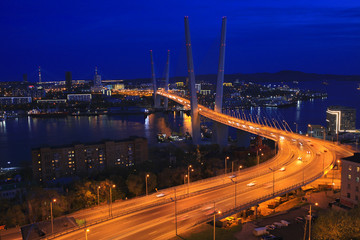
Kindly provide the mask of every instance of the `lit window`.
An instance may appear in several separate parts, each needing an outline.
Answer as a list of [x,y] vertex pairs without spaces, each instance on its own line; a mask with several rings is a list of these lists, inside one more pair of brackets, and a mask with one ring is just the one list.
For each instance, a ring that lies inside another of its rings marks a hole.
[[350,172],[352,170],[352,166],[350,164],[348,169],[349,169]]
[[360,167],[357,167],[357,172],[359,172],[360,171]]
[[348,178],[350,181],[351,179],[351,175],[349,173]]
[[38,161],[38,164],[41,164],[41,161]]
[[39,168],[39,172],[40,171],[43,169]]
[[356,182],[359,182],[359,177],[356,177]]

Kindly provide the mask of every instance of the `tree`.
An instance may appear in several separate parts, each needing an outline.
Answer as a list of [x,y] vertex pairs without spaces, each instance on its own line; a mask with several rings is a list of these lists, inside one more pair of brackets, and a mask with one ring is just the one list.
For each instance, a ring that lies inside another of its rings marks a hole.
[[347,239],[360,239],[360,208],[356,208],[348,212],[338,212],[333,210],[325,213],[319,216],[312,229],[312,233],[313,239],[319,240],[332,239],[346,240]]
[[129,192],[135,195],[135,196],[139,196],[143,191],[144,187],[144,179],[137,175],[131,174],[130,174],[127,179],[126,182]]

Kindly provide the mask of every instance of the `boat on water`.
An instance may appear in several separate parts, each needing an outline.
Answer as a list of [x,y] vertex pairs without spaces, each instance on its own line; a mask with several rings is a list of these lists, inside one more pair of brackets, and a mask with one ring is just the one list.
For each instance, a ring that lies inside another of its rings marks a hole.
[[357,89],[358,90],[360,90],[360,84],[359,82]]
[[58,111],[42,111],[35,109],[28,111],[28,116],[33,117],[43,118],[50,117],[66,117],[68,114],[68,112]]

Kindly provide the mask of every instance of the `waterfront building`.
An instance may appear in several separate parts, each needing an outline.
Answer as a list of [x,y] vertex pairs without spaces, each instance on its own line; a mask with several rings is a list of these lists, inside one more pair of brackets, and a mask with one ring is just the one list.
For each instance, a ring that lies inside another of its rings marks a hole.
[[21,200],[23,195],[25,195],[26,190],[25,185],[23,182],[10,182],[12,183],[8,183],[0,184],[0,199],[6,199],[11,200],[15,199],[19,201]]
[[184,86],[184,82],[176,82],[175,85],[176,83],[176,87],[183,87]]
[[72,86],[72,73],[68,71],[66,72],[65,73],[65,77],[66,87],[67,91],[70,91]]
[[95,68],[94,82],[94,86],[101,86],[102,84],[101,77],[102,76],[98,74],[98,71],[96,66]]
[[90,102],[92,98],[92,95],[90,94],[67,94],[67,99],[68,101],[81,102]]
[[326,133],[325,129],[326,130],[323,126],[319,125],[315,125],[309,124],[308,127],[307,132],[308,136],[315,137],[315,138],[324,139],[324,135],[326,138]]
[[65,99],[43,99],[41,100],[37,100],[37,103],[48,104],[55,104],[62,103],[66,103],[67,100]]
[[33,102],[31,97],[0,97],[0,105],[10,105],[25,104]]
[[328,132],[332,135],[336,135],[343,132],[355,132],[356,130],[356,109],[348,107],[340,106],[331,106],[327,109],[326,113],[327,117],[326,119],[327,123],[327,128]]
[[360,190],[360,153],[355,153],[354,156],[349,157],[341,159],[341,195],[340,200],[341,204],[345,205],[345,206],[353,208],[359,204],[360,193],[359,188]]
[[198,92],[202,91],[201,90],[201,84],[195,84],[195,90]]
[[45,147],[37,148],[32,150],[32,164],[34,180],[43,181],[47,181],[66,176],[85,176],[94,173],[98,173],[105,170],[109,170],[115,167],[129,167],[148,160],[148,146],[147,139],[138,137],[131,137],[131,138],[118,141],[108,141],[91,144],[77,144],[69,146],[55,147]]
[[203,95],[210,95],[211,94],[211,90],[200,90],[200,94]]

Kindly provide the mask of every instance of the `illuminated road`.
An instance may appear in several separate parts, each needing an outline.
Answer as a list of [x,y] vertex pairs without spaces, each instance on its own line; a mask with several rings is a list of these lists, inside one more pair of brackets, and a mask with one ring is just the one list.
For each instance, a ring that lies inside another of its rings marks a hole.
[[[217,113],[212,110],[199,105],[199,113],[208,118],[242,130],[274,140],[278,142],[278,153],[274,158],[259,165],[235,173],[236,177],[229,179],[230,174],[191,183],[189,188],[190,196],[187,195],[188,187],[184,185],[176,187],[177,199],[177,210],[178,234],[198,223],[211,218],[214,208],[225,213],[231,212],[231,209],[235,208],[235,194],[236,196],[236,208],[241,208],[241,206],[254,205],[274,196],[279,195],[313,181],[325,174],[331,169],[336,159],[354,154],[351,150],[344,146],[278,129]],[[160,190],[165,196],[158,199],[155,194],[130,200],[114,203],[113,208],[113,216],[123,215],[112,220],[89,226],[88,239],[167,239],[175,236],[175,203],[174,188]],[[86,218],[88,223],[105,217],[108,213],[108,206],[101,206],[90,210],[86,210],[70,215],[79,218]],[[85,235],[84,228],[57,238],[61,239],[84,239]],[[159,91],[160,95],[167,96],[171,99],[185,106],[190,104],[188,100]],[[285,166],[284,172],[280,169]],[[254,182],[253,186],[247,185]]]

